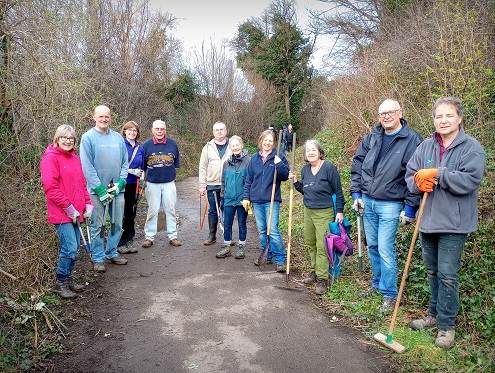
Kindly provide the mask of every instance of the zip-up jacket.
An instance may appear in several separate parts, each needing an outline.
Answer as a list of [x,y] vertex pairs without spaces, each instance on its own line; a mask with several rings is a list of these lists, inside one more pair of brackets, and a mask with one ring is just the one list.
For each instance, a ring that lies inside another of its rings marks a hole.
[[[131,144],[125,137],[124,139],[125,144],[128,152],[128,163],[130,161],[136,147],[137,149],[135,156],[131,163],[129,165],[128,169],[140,169],[144,170],[144,150],[137,140],[133,148]],[[126,179],[126,184],[136,184],[138,181],[138,177],[129,173]]]
[[409,190],[416,194],[421,194],[414,180],[414,174],[419,170],[425,168],[438,168],[437,177],[437,183],[427,198],[419,230],[424,233],[450,233],[465,234],[476,231],[478,227],[478,191],[484,173],[486,162],[486,155],[484,149],[478,141],[465,133],[462,126],[453,143],[447,148],[440,162],[440,146],[434,133],[432,138],[426,140],[419,146],[407,165],[406,180]]
[[244,194],[243,199],[251,201],[253,203],[267,203],[271,201],[271,194],[275,168],[276,168],[277,172],[275,195],[274,200],[278,202],[282,202],[280,187],[280,182],[288,180],[289,170],[289,164],[286,158],[283,154],[280,154],[281,162],[274,164],[274,158],[277,153],[277,149],[273,149],[264,163],[258,149],[258,150],[251,158],[248,168],[246,182],[244,186]]
[[248,154],[247,150],[244,149],[239,157],[236,157],[232,154],[223,166],[223,172],[221,193],[224,197],[224,206],[241,206],[241,200],[243,199],[244,185],[246,180],[247,170],[251,158]]
[[47,148],[42,157],[40,164],[41,177],[46,198],[48,223],[53,224],[60,224],[73,222],[63,209],[72,204],[79,213],[79,222],[84,221],[82,216],[87,204],[92,204],[86,186],[86,181],[82,169],[81,162],[74,149],[67,151],[57,146],[50,144]]
[[227,148],[223,157],[221,159],[214,139],[211,139],[203,148],[201,154],[199,165],[199,188],[205,188],[208,186],[220,186],[222,182],[222,168],[225,161],[229,158],[232,153],[228,143],[226,143]]
[[404,201],[408,205],[415,207],[419,206],[419,196],[410,192],[407,187],[405,177],[407,163],[418,146],[423,140],[421,136],[415,131],[410,128],[405,120],[401,119],[402,128],[394,139],[377,164],[376,171],[374,171],[374,165],[380,152],[383,137],[385,133],[381,123],[374,127],[370,133],[364,137],[352,161],[350,188],[350,193],[363,193],[375,199],[389,201]]

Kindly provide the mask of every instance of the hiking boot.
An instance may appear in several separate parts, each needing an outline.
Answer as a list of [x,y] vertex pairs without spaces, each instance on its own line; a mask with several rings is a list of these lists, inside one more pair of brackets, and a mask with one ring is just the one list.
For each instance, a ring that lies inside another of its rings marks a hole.
[[216,236],[218,221],[218,217],[210,217],[209,215],[208,219],[209,229],[209,235],[206,241],[203,242],[203,245],[208,246],[212,245],[217,242],[216,241]]
[[55,287],[53,290],[54,293],[58,294],[61,298],[66,299],[73,299],[77,297],[78,295],[69,289],[69,286],[67,281],[63,282],[59,281],[58,280]]
[[70,290],[75,292],[79,292],[84,290],[84,285],[82,285],[75,283],[74,279],[70,276],[69,278],[68,276],[67,282]]
[[94,271],[98,273],[102,273],[106,271],[106,270],[105,266],[103,262],[94,262]]
[[126,258],[120,256],[116,256],[106,260],[114,264],[119,265],[126,265],[128,261]]
[[220,251],[216,254],[216,258],[225,258],[231,256],[231,249],[229,245],[225,244],[223,244]]
[[309,275],[309,276],[303,279],[302,282],[306,284],[312,284],[316,282],[316,275],[315,271],[312,271]]
[[446,331],[444,330],[439,330],[438,333],[437,337],[435,340],[435,346],[448,350],[452,348],[454,346],[455,342],[455,331],[454,329]]
[[420,319],[413,320],[410,324],[411,328],[414,330],[421,330],[435,327],[436,325],[436,318],[432,316],[429,315],[425,317]]
[[235,259],[244,259],[245,257],[245,245],[243,244],[239,244],[235,255]]
[[370,286],[365,290],[359,293],[358,296],[360,298],[364,298],[373,296],[374,294],[378,294],[379,292],[378,288],[374,287],[375,286]]
[[395,307],[396,301],[397,300],[390,297],[385,297],[384,296],[382,305],[379,308],[379,314],[383,314],[389,312],[393,312]]
[[316,280],[317,283],[316,284],[315,294],[318,295],[322,295],[326,293],[328,288],[328,282],[326,279],[322,279],[318,278]]
[[123,254],[125,254],[130,253],[130,249],[128,245],[126,244],[123,245],[118,247],[117,248],[118,253]]
[[149,248],[153,245],[153,241],[152,241],[149,239],[145,239],[143,243],[142,242],[142,247],[145,248]]
[[171,245],[177,247],[182,245],[181,241],[176,238],[174,238],[169,241],[170,246]]
[[132,240],[131,240],[126,243],[126,247],[128,248],[128,253],[137,253],[138,251],[138,249],[134,247],[133,242]]
[[[266,262],[266,264],[273,264],[273,259],[267,259]],[[258,259],[259,261],[259,258],[255,260],[254,263],[255,266],[259,266]]]
[[280,273],[285,273],[286,271],[286,264],[284,263],[280,263],[276,265],[276,271]]

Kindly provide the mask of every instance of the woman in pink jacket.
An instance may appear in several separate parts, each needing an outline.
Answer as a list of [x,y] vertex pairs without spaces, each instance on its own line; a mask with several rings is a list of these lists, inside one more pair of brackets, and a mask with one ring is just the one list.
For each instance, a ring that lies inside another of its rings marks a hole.
[[54,136],[53,143],[48,146],[42,157],[40,165],[43,188],[46,195],[48,222],[55,225],[60,241],[61,246],[56,273],[57,283],[54,292],[58,294],[65,299],[71,299],[78,296],[73,292],[83,290],[84,286],[76,284],[71,278],[71,274],[78,256],[78,251],[80,244],[80,232],[76,221],[82,222],[84,218],[90,218],[93,207],[86,186],[86,182],[79,157],[75,153],[76,138],[74,129],[68,125],[62,125],[57,128]]

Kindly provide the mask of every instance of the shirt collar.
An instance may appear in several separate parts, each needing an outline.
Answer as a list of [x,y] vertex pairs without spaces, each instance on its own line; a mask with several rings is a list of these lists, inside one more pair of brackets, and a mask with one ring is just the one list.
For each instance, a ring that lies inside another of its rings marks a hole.
[[162,141],[158,141],[155,137],[154,135],[153,137],[153,142],[155,145],[159,143],[164,144],[166,144],[167,140],[167,136],[166,135]]

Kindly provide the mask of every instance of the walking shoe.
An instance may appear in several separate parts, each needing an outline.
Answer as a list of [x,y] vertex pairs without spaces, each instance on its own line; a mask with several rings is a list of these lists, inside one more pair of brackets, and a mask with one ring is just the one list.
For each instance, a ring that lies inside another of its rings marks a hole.
[[286,271],[286,264],[284,263],[280,263],[276,265],[276,271],[280,273],[285,273]]
[[235,259],[244,259],[245,257],[245,245],[243,244],[239,244],[235,255]]
[[314,284],[316,281],[316,275],[315,271],[312,271],[309,275],[309,276],[303,279],[302,282],[306,284]]
[[323,279],[317,278],[316,288],[315,290],[315,294],[320,295],[322,295],[326,293],[328,288],[328,281],[325,279]]
[[170,246],[171,245],[177,247],[182,245],[181,241],[176,238],[174,238],[169,241]]
[[85,287],[82,285],[75,283],[75,282],[71,275],[69,278],[68,276],[67,282],[70,290],[77,292],[83,291]]
[[100,273],[102,273],[106,271],[106,270],[105,266],[103,262],[94,262],[94,271]]
[[133,240],[131,240],[126,243],[126,247],[128,248],[128,253],[137,253],[138,251],[138,249],[134,247],[133,242]]
[[414,330],[421,330],[435,327],[436,325],[436,318],[432,316],[429,315],[423,318],[414,320],[410,323],[410,327]]
[[109,259],[106,259],[106,261],[110,262],[117,265],[126,265],[128,261],[126,258],[120,256],[116,256]]
[[[266,264],[273,264],[273,259],[267,259],[266,262]],[[259,266],[258,260],[260,259],[258,258],[259,259],[254,260],[254,264],[255,266]]]
[[221,250],[216,254],[216,258],[225,258],[231,256],[231,249],[229,245],[225,244],[224,243],[221,247]]
[[389,312],[393,312],[395,307],[396,301],[397,300],[390,297],[385,297],[384,296],[382,305],[379,308],[379,314],[383,314]]
[[373,286],[369,286],[367,289],[359,293],[358,296],[360,298],[364,298],[373,296],[374,294],[378,294],[379,292],[378,288],[377,288]]
[[56,286],[53,290],[54,293],[58,294],[61,298],[66,299],[73,299],[77,297],[78,295],[69,289],[68,282],[63,282],[57,281]]
[[149,248],[153,245],[153,241],[152,241],[149,239],[145,239],[143,243],[142,242],[142,247],[145,248]]
[[454,346],[455,342],[455,331],[454,329],[446,331],[444,330],[439,330],[438,333],[437,337],[435,340],[435,346],[446,349],[447,350],[451,349]]
[[126,244],[123,245],[118,247],[117,248],[118,253],[123,254],[125,254],[130,253],[130,249],[128,245]]

